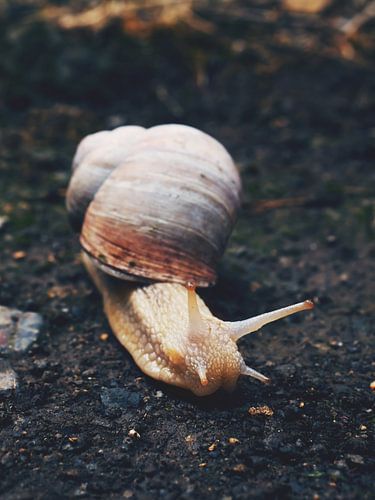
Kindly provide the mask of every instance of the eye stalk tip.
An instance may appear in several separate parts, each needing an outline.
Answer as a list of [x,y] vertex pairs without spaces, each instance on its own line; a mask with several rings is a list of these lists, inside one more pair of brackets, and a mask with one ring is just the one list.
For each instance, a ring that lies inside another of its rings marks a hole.
[[240,373],[243,375],[252,377],[258,380],[263,383],[268,384],[272,381],[270,379],[262,374],[253,369],[249,367],[245,364],[243,363],[241,367]]
[[307,309],[312,309],[316,306],[315,305],[312,300],[306,300],[305,299],[304,304],[306,308]]

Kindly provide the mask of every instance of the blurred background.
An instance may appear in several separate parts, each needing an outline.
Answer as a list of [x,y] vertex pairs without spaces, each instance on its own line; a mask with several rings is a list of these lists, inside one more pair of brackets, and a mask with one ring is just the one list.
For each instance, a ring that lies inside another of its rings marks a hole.
[[[258,258],[276,260],[281,249],[292,255],[306,253],[306,266],[311,266],[310,279],[319,281],[319,293],[348,274],[343,263],[340,271],[320,272],[317,260],[321,244],[330,249],[325,258],[338,263],[347,258],[360,259],[374,251],[374,98],[375,2],[360,0],[211,1],[207,0],[67,1],[14,0],[0,3],[0,109],[2,152],[1,160],[0,213],[4,224],[9,220],[8,232],[2,235],[4,256],[11,257],[7,272],[37,261],[36,266],[49,266],[45,256],[55,247],[63,247],[61,259],[70,263],[76,247],[65,217],[64,196],[70,173],[70,163],[77,144],[87,133],[128,124],[150,125],[172,122],[189,124],[210,133],[228,148],[241,170],[245,186],[243,209],[222,268],[223,277],[245,277],[245,283],[254,281],[254,298],[261,305],[273,281],[269,267],[258,266]],[[283,272],[289,279],[282,284],[294,292],[301,288],[290,255]],[[229,304],[227,314],[238,313],[236,306]],[[37,297],[23,297],[32,306]]]
[[[201,494],[213,498],[249,498],[249,490],[258,498],[279,498],[283,495],[311,498],[368,498],[374,447],[370,384],[374,371],[375,144],[375,2],[370,0],[167,0],[91,1],[1,0],[0,9],[0,304],[41,313],[46,324],[44,336],[31,354],[11,361],[20,378],[19,392],[0,401],[0,485],[7,498],[41,498],[40,491],[71,496],[106,495],[146,498],[148,494],[183,498]],[[286,322],[244,342],[242,348],[251,366],[276,378],[278,386],[269,389],[244,381],[228,408],[217,400],[202,404],[171,393],[167,400],[153,397],[158,387],[143,376],[113,339],[103,342],[100,335],[108,330],[99,301],[80,264],[78,242],[67,221],[64,202],[74,150],[83,136],[98,130],[130,124],[149,126],[170,122],[189,124],[210,133],[226,146],[240,168],[244,184],[243,209],[221,265],[219,284],[203,293],[214,311],[226,319],[238,319],[310,297],[318,304],[315,313]],[[103,386],[140,394],[138,403],[119,413],[109,399],[97,396]],[[245,411],[250,402],[266,403],[276,410],[272,421],[251,420]],[[242,444],[236,448],[222,445],[214,457],[207,449],[213,442],[226,443],[235,428]],[[134,447],[125,441],[129,427],[135,426],[144,440]],[[195,439],[187,445],[186,435]]]

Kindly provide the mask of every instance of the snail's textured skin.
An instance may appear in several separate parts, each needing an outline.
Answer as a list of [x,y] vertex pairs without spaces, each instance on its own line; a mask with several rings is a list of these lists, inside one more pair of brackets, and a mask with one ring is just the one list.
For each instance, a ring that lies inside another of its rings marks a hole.
[[160,283],[145,285],[136,285],[110,276],[99,270],[94,262],[87,254],[83,254],[84,264],[103,297],[104,308],[111,327],[119,341],[126,347],[141,370],[148,375],[158,380],[190,390],[198,396],[209,395],[221,387],[227,390],[233,389],[240,374],[251,376],[263,382],[269,382],[268,378],[247,366],[237,348],[236,342],[243,336],[258,330],[264,325],[300,311],[311,309],[314,303],[306,301],[241,321],[232,323],[222,321],[212,315],[204,303],[190,286],[186,288],[180,284]]
[[[228,390],[233,389],[238,379],[243,361],[235,342],[230,337],[225,324],[213,316],[201,298],[197,297],[198,307],[202,316],[204,332],[190,331],[189,326],[187,292],[186,288],[179,284],[159,283],[142,286],[136,285],[104,275],[101,271],[97,270],[88,257],[84,254],[83,259],[87,269],[103,296],[104,308],[112,329],[120,342],[129,352],[141,370],[155,379],[190,390],[200,396],[211,394],[221,387]],[[198,374],[201,368],[204,372],[207,380],[202,382]]]

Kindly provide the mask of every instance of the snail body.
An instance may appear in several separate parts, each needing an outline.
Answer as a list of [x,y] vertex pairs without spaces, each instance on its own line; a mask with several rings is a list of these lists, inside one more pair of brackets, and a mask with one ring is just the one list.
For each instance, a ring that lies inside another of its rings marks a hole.
[[221,387],[228,390],[234,389],[239,375],[248,375],[267,383],[269,378],[247,367],[237,347],[238,339],[272,321],[312,307],[312,303],[307,301],[239,322],[225,322],[216,318],[195,291],[195,286],[208,286],[216,280],[215,267],[234,223],[239,202],[241,185],[238,173],[229,154],[217,141],[200,131],[183,125],[162,125],[147,130],[140,127],[121,127],[111,132],[105,131],[89,136],[82,141],[73,160],[73,173],[67,194],[67,206],[74,226],[80,228],[84,265],[103,297],[104,309],[111,327],[119,341],[129,351],[137,365],[148,375],[158,380],[187,389],[200,396],[211,394]]

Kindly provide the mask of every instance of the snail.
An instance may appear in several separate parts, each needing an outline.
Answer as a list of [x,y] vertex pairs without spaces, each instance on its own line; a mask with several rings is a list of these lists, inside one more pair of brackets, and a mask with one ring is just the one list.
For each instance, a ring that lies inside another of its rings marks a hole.
[[73,162],[73,172],[67,192],[67,207],[73,226],[81,232],[82,260],[89,274],[102,296],[106,315],[113,332],[143,372],[155,379],[187,389],[200,396],[211,394],[220,388],[233,390],[241,373],[267,383],[268,378],[246,365],[237,347],[237,340],[273,321],[313,307],[312,301],[306,301],[238,322],[221,321],[213,315],[194,289],[212,285],[216,279],[216,267],[235,221],[240,202],[241,183],[238,171],[230,155],[222,145],[209,135],[189,126],[169,124],[146,129],[138,126],[125,126],[109,131],[101,131],[85,137],[79,144]]

